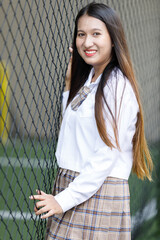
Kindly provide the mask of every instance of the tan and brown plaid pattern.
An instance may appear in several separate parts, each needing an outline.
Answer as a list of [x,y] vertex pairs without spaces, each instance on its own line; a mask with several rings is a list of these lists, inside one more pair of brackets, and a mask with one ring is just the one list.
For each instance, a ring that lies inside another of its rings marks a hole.
[[[103,184],[96,194],[92,196],[89,200],[77,206],[63,214],[59,215],[55,215],[49,218],[47,226],[47,233],[46,240],[54,239],[61,240],[59,239],[72,240],[130,240],[131,238],[130,208],[130,196],[129,192],[128,181],[126,180],[108,177]],[[71,181],[79,174],[70,170],[60,169],[59,173],[56,180],[53,194],[56,194],[66,188]]]
[[76,111],[78,108],[86,98],[91,91],[91,89],[89,87],[85,86],[84,86],[78,91],[77,95],[79,95],[71,102],[71,106],[72,110]]

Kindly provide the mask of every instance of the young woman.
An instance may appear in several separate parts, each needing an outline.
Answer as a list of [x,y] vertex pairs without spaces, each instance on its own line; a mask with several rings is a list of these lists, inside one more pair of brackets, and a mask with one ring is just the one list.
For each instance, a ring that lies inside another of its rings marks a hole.
[[128,180],[131,170],[136,173],[138,177],[142,179],[146,177],[151,181],[152,161],[147,146],[144,133],[142,110],[137,85],[133,71],[131,62],[123,29],[119,19],[115,11],[104,4],[92,3],[81,9],[76,18],[73,45],[71,72],[71,79],[70,81],[69,66],[66,81],[66,90],[63,95],[63,119],[60,131],[56,154],[59,170],[55,183],[53,195],[50,195],[38,190],[36,195],[29,198],[39,200],[36,204],[35,211],[37,216],[44,213],[41,217],[42,219],[49,217],[47,229],[47,239],[74,239],[72,240],[93,239],[119,239],[123,240],[131,238],[130,214]]

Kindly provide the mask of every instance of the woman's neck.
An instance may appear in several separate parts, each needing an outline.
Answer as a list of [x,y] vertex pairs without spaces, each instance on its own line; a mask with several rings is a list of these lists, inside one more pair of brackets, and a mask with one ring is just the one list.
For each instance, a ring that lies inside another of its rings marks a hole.
[[91,82],[95,82],[96,80],[100,75],[103,71],[104,70],[99,71],[95,71],[95,70],[94,68],[94,73],[92,77]]

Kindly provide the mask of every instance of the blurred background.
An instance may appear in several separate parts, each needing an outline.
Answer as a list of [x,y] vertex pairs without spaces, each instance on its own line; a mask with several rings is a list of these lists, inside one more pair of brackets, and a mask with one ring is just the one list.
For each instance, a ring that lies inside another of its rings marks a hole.
[[[81,7],[92,1],[76,0],[13,0],[1,0],[0,5],[0,189],[1,193],[0,198],[0,239],[6,240],[11,239],[44,239],[46,222],[33,214],[34,203],[29,201],[29,195],[33,194],[39,188],[49,193],[52,189],[54,179],[57,169],[55,154],[56,145],[61,119],[61,105],[65,74],[70,55],[68,49],[72,42],[75,16]],[[146,135],[154,163],[153,182],[143,181],[138,180],[136,176],[132,175],[129,180],[131,196],[132,234],[132,239],[139,240],[156,240],[160,239],[160,139],[160,0],[105,0],[96,2],[105,3],[114,8],[118,13],[123,23],[137,79],[139,83],[140,90],[144,111]]]

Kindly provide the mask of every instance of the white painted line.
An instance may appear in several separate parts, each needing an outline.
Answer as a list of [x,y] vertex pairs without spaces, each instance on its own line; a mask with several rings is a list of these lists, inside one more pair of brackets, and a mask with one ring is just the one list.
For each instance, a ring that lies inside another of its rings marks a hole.
[[5,157],[0,157],[0,164],[1,166],[6,167],[10,165],[14,167],[18,167],[31,168],[40,168],[40,167],[44,169],[45,168],[46,168],[48,164],[50,167],[51,160],[47,159],[47,160],[42,159],[30,158],[32,159],[22,158],[18,158],[20,159],[10,157],[9,159]]
[[144,208],[142,212],[139,212],[139,211],[134,215],[136,216],[132,216],[131,221],[132,229],[138,224],[136,223],[141,224],[143,222],[148,220],[154,217],[155,215],[156,217],[157,211],[157,202],[155,198],[151,200]]
[[28,212],[22,212],[22,213],[18,211],[13,211],[9,212],[11,211],[8,211],[4,210],[6,211],[1,210],[0,213],[0,217],[1,215],[2,219],[6,219],[13,220],[13,219],[20,220],[25,220],[23,219],[28,220],[37,220],[40,218],[38,217],[33,213],[34,214],[32,214]]
[[[138,223],[141,223],[150,219],[156,215],[157,213],[157,207],[156,209],[157,204],[156,199],[152,199],[150,203],[145,207],[142,214],[142,217],[139,221],[139,212],[135,213],[137,214],[131,218],[132,222],[132,229],[133,229],[137,222],[137,218],[138,219]],[[11,211],[1,210],[0,213],[0,217],[1,215],[2,219],[8,219],[13,220],[11,219],[22,220],[37,220],[40,218],[36,216],[35,213],[32,214],[28,212],[22,212],[22,213],[19,211]]]

